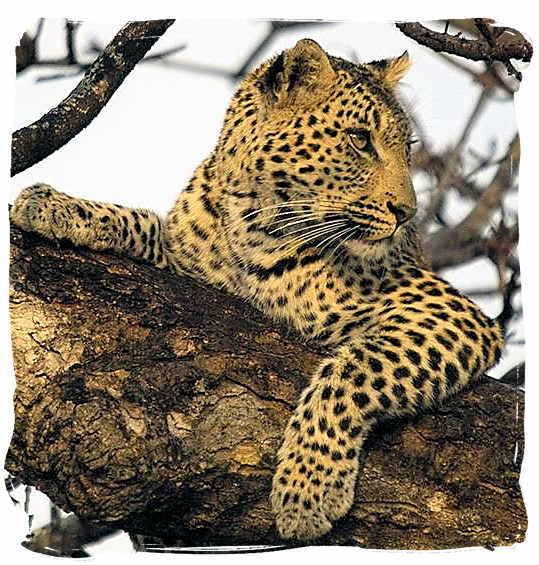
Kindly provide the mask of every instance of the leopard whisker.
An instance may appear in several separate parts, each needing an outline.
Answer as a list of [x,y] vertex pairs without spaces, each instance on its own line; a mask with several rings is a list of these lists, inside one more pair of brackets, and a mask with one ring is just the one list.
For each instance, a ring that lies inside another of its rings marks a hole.
[[[279,227],[279,225],[288,222],[292,225],[292,223],[300,223],[303,221],[311,221],[318,219],[322,222],[326,223],[340,217],[340,210],[326,209],[310,213],[307,213],[299,211],[295,212],[281,212],[276,216],[277,220],[267,219],[252,218],[245,221],[241,220],[225,227],[226,233],[238,236],[237,229],[242,226],[248,228],[251,226],[256,226],[258,222],[261,227],[275,227],[267,234],[272,234],[280,230],[285,229],[286,226]],[[281,217],[286,214],[289,217]],[[328,216],[333,219],[327,220]]]
[[[311,200],[293,200],[286,202],[263,207],[256,209],[244,215],[240,212],[239,217],[230,225],[233,225],[237,222],[241,222],[252,216],[264,211],[272,210],[277,211],[282,208],[290,208],[297,204],[305,205],[315,203],[326,208],[320,211],[340,211],[340,207],[333,207],[334,203],[330,201],[321,201],[317,199],[313,199]],[[296,211],[299,213],[305,213],[305,209],[301,211]]]
[[[272,234],[278,231],[283,230],[294,225],[307,222],[308,221],[312,222],[316,218],[321,218],[317,215],[315,215],[314,218],[308,219],[303,218],[290,222],[289,223],[274,229],[267,233]],[[326,221],[319,225],[330,225],[336,222],[341,222],[345,220],[339,219],[334,220]],[[287,235],[315,227],[312,224],[303,228],[289,232]]]
[[344,243],[348,240],[354,235],[354,231],[358,229],[358,226],[354,226],[351,228],[351,232],[346,238],[342,239],[329,255],[328,259],[332,257],[340,246],[343,246],[341,251],[345,250]]
[[332,231],[339,228],[343,224],[335,224],[337,225],[326,226],[322,226],[318,228],[312,229],[308,232],[298,236],[292,239],[287,241],[285,245],[289,245],[294,242],[299,241],[300,244],[308,240],[310,241],[311,237],[309,236],[314,236],[319,237],[327,232]]
[[286,202],[262,207],[254,210],[247,214],[240,217],[239,220],[244,220],[253,215],[267,210],[271,210],[288,207],[288,208],[295,204],[310,204],[316,202],[316,199],[311,199],[307,200],[293,200]]
[[[321,253],[325,249],[335,240],[346,233],[348,233],[349,229],[346,229],[342,230],[338,233],[328,238],[319,244],[320,245],[316,246],[320,248]],[[320,247],[323,243],[324,245]]]
[[288,252],[295,250],[298,247],[302,245],[318,238],[328,233],[334,232],[336,230],[340,228],[340,225],[333,225],[331,226],[324,226],[308,233],[304,234],[284,243],[281,247],[282,250]]
[[281,212],[275,217],[278,218],[287,215],[290,217],[277,220],[273,220],[271,224],[276,224],[285,222],[294,219],[294,216],[299,217],[306,217],[304,218],[317,217],[323,219],[325,214],[328,212],[337,212],[337,209],[321,209],[323,210],[312,211],[308,213],[301,212],[297,211],[289,212]]
[[[330,226],[323,226],[303,235],[293,238],[290,240],[285,242],[275,249],[271,254],[276,258],[280,258],[292,252],[299,247],[328,233],[333,232],[341,226],[338,225],[334,225]],[[267,255],[267,251],[260,251],[254,255],[258,257],[261,255]]]

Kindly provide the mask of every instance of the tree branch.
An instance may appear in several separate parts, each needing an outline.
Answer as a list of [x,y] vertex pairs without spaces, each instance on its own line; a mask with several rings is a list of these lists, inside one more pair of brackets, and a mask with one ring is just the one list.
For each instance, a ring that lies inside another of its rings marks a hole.
[[[268,502],[275,455],[294,404],[324,352],[284,328],[277,327],[243,301],[193,281],[126,259],[58,245],[12,228],[11,301],[12,335],[17,386],[15,396],[15,429],[6,462],[7,469],[25,483],[35,485],[64,510],[74,512],[83,520],[158,538],[154,545],[279,544]],[[378,430],[367,444],[352,511],[319,543],[407,549],[507,545],[524,539],[526,516],[518,483],[522,453],[523,393],[515,388],[487,379],[440,408],[410,422],[394,422]]]
[[456,145],[449,155],[446,162],[445,167],[427,205],[420,222],[421,227],[425,228],[426,224],[438,213],[443,202],[444,193],[449,187],[451,179],[455,177],[457,165],[463,149],[468,140],[473,127],[477,121],[490,95],[490,89],[483,88],[472,111],[464,126],[459,139]]
[[16,61],[16,72],[19,73],[31,66],[35,64],[38,59],[38,51],[39,39],[43,30],[44,18],[39,18],[36,30],[33,36],[26,32],[25,32],[21,38],[20,43],[15,49]]
[[105,525],[94,524],[81,521],[74,513],[62,518],[58,519],[56,523],[51,523],[32,532],[32,536],[23,542],[23,546],[32,551],[58,557],[90,557],[84,546],[102,539],[114,533],[115,529]]
[[129,73],[175,20],[155,20],[129,23],[123,27],[87,71],[81,81],[65,100],[32,124],[14,132],[12,142],[12,158],[11,175],[14,176],[40,161],[67,143],[88,125],[100,112]]
[[[433,268],[438,269],[460,263],[485,253],[487,249],[501,240],[495,236],[482,240],[482,234],[493,210],[501,205],[504,193],[509,190],[517,173],[520,154],[520,144],[518,135],[516,135],[511,142],[503,159],[499,164],[497,172],[488,187],[484,190],[474,207],[464,219],[455,226],[438,230],[425,240],[425,253],[433,262]],[[519,236],[516,228],[504,234],[504,241],[513,245]]]
[[[474,22],[477,28],[492,49],[497,49],[498,47],[496,39],[493,32],[497,28],[491,29],[488,24],[487,21],[481,18],[475,18]],[[508,55],[503,61],[505,65],[509,75],[515,76],[520,82],[522,79],[522,75],[512,64]],[[525,41],[523,42],[529,54],[528,61],[531,59],[532,50],[530,51],[532,45]]]
[[316,21],[286,21],[274,20],[267,22],[269,25],[265,34],[259,41],[255,47],[250,51],[236,70],[231,70],[202,63],[194,63],[186,61],[170,60],[163,61],[166,65],[180,70],[220,77],[227,78],[234,82],[241,80],[247,73],[250,69],[253,63],[266,49],[277,36],[288,29],[306,26],[321,25],[326,25],[330,22]]
[[71,65],[77,63],[78,61],[75,44],[75,36],[78,29],[80,25],[80,22],[74,22],[70,20],[66,20],[65,24],[66,36],[67,58],[67,63]]
[[[521,37],[519,41],[499,43],[491,37],[487,39],[468,39],[461,37],[460,33],[456,35],[433,31],[416,22],[409,23],[396,23],[397,28],[407,36],[421,44],[437,52],[443,52],[459,56],[474,61],[484,61],[488,63],[495,61],[500,61],[506,64],[509,72],[515,75],[517,79],[521,80],[521,74],[510,64],[510,59],[516,59],[525,62],[529,62],[533,54],[533,48],[530,42]],[[484,29],[488,25],[479,19]]]

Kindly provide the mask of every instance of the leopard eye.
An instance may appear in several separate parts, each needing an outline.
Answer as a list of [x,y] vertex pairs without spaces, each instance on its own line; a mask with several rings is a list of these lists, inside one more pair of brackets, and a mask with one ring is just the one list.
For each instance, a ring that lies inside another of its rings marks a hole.
[[353,128],[347,130],[349,138],[350,144],[355,151],[360,154],[371,153],[375,153],[375,151],[371,141],[370,133],[368,130]]

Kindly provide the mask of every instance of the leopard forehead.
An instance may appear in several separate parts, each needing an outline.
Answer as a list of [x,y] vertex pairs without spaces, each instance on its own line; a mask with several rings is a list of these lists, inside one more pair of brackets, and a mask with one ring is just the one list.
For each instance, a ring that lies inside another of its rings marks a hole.
[[[264,77],[271,73],[270,62],[266,62],[245,79],[236,92],[226,113],[220,144],[226,145],[230,156],[234,157],[242,145],[248,151],[242,155],[271,154],[286,146],[276,142],[287,139],[291,151],[302,145],[306,137],[329,141],[338,137],[340,132],[349,128],[365,128],[377,133],[383,142],[390,144],[405,144],[411,133],[409,120],[391,88],[387,86],[372,69],[383,63],[357,64],[329,55],[328,60],[335,72],[332,80],[324,85],[316,99],[310,103],[303,104],[301,98],[292,98],[292,104],[268,108],[264,98],[269,88],[264,83]],[[309,159],[297,150],[297,157]],[[297,139],[288,139],[295,134]]]

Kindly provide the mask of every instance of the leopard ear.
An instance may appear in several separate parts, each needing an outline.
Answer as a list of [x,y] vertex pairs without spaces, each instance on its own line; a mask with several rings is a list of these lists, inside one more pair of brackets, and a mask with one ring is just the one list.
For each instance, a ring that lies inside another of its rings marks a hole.
[[315,41],[308,39],[302,39],[292,48],[283,52],[271,61],[269,66],[265,71],[262,82],[261,87],[269,102],[280,106],[306,104],[314,102],[321,97],[324,91],[335,79],[335,72],[332,68],[327,55]]
[[406,50],[401,56],[394,58],[387,59],[370,63],[368,65],[383,81],[389,88],[394,88],[396,85],[403,77],[407,73],[411,66],[411,58]]

